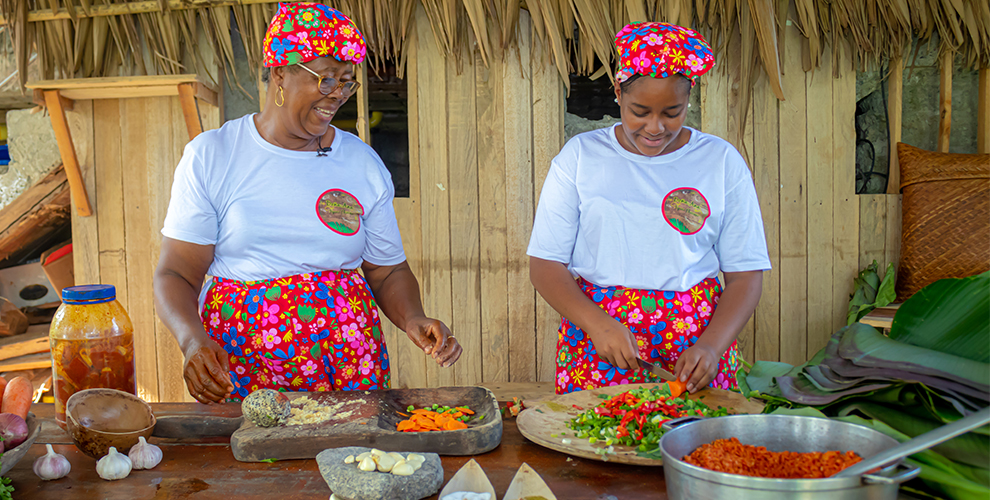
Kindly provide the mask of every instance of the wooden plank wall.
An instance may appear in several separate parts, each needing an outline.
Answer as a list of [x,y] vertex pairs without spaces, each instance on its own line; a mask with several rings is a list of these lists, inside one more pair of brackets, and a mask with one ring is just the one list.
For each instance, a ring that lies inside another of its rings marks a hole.
[[385,326],[393,372],[393,387],[418,387],[442,385],[467,385],[488,382],[551,380],[554,372],[557,314],[537,296],[529,281],[526,251],[539,192],[550,162],[563,144],[564,84],[553,68],[544,62],[542,49],[531,42],[529,13],[521,11],[520,47],[486,67],[477,53],[465,49],[457,58],[444,58],[437,45],[422,6],[416,15],[414,50],[408,64],[411,198],[394,200],[407,254],[420,282],[427,314],[446,322],[466,351],[454,368],[439,368],[391,325]]
[[[183,358],[172,335],[157,318],[153,301],[152,280],[160,249],[161,231],[169,200],[173,171],[189,138],[178,97],[149,97],[144,98],[77,101],[69,119],[77,151],[94,212],[91,217],[80,217],[73,211],[72,222],[76,284],[103,283],[115,285],[118,299],[128,312],[135,329],[135,352],[138,393],[146,401],[192,401],[185,388],[182,376]],[[217,107],[199,102],[204,128],[210,129],[219,127],[219,111]]]

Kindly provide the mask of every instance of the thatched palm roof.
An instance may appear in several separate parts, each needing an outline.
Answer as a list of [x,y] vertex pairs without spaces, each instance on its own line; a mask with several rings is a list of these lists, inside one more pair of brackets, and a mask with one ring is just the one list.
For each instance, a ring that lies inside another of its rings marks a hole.
[[[373,65],[387,58],[404,65],[404,45],[417,4],[422,4],[430,20],[439,47],[448,54],[458,54],[460,44],[475,42],[485,62],[501,57],[502,50],[515,44],[520,5],[531,14],[533,35],[543,41],[543,57],[565,77],[569,73],[588,74],[613,65],[612,37],[629,20],[658,20],[693,26],[703,32],[718,51],[737,31],[745,47],[753,47],[751,57],[744,61],[743,71],[766,70],[779,96],[780,33],[785,22],[794,22],[808,39],[803,48],[806,71],[817,66],[828,45],[847,44],[858,67],[901,55],[914,36],[923,41],[938,35],[941,50],[961,53],[969,66],[990,66],[990,3],[985,0],[523,0],[333,0],[325,2],[350,15],[366,35]],[[253,69],[260,67],[262,38],[276,4],[269,0],[0,0],[0,15],[13,32],[22,84],[29,55],[36,50],[44,78],[113,76],[119,74],[168,74],[193,71],[181,65],[186,49],[200,45],[197,25],[205,32],[205,42],[230,75],[232,68],[231,17],[236,21]],[[138,56],[143,50],[151,54],[151,66]]]

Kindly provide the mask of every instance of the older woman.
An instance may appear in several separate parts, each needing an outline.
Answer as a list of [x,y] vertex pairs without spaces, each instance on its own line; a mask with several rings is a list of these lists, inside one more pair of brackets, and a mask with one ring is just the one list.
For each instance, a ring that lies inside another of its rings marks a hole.
[[[759,205],[750,172],[740,154],[723,139],[684,126],[690,93],[698,77],[715,65],[711,50],[699,34],[687,28],[663,23],[628,24],[617,36],[615,42],[620,61],[615,92],[622,123],[572,137],[552,163],[541,194],[529,247],[531,280],[539,292],[564,318],[558,333],[557,393],[648,380],[649,374],[639,367],[637,358],[660,364],[681,379],[692,392],[708,385],[724,389],[734,387],[737,364],[736,337],[754,311],[761,294],[762,271],[770,268]],[[724,291],[716,276],[721,270],[726,278]]]
[[[185,356],[184,377],[190,394],[202,403],[240,399],[260,387],[298,391],[374,389],[389,387],[389,360],[381,329],[378,307],[419,347],[444,367],[456,362],[462,349],[443,322],[425,316],[416,280],[406,261],[392,204],[394,190],[390,175],[375,151],[354,136],[330,125],[335,113],[358,88],[353,69],[365,59],[365,42],[353,23],[340,12],[319,4],[281,4],[267,31],[264,49],[268,88],[264,112],[229,121],[219,129],[205,132],[189,143],[176,170],[154,286],[159,315],[175,337]],[[206,275],[214,277],[202,287]]]

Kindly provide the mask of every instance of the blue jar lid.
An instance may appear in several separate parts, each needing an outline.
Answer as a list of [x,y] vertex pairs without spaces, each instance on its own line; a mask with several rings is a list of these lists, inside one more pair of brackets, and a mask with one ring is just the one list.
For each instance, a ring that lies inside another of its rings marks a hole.
[[116,292],[114,285],[100,284],[86,285],[67,287],[62,290],[62,300],[69,303],[94,303],[107,302],[115,300]]

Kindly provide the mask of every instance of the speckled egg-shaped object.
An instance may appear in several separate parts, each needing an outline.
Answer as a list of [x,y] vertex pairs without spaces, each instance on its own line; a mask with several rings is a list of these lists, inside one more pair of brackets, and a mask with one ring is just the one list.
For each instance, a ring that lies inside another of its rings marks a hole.
[[242,412],[244,416],[259,427],[271,427],[284,424],[291,414],[291,406],[288,398],[280,392],[267,388],[254,391],[245,398],[242,403]]

